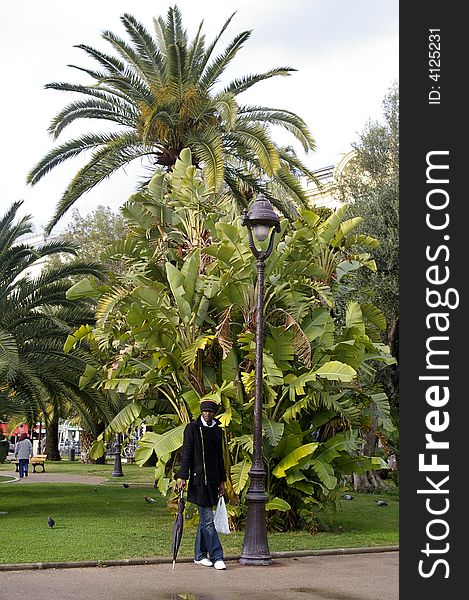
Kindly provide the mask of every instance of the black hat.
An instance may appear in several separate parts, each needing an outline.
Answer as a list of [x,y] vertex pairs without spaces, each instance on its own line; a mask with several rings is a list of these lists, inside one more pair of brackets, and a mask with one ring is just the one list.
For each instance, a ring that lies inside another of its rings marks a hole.
[[200,408],[201,412],[206,411],[213,411],[215,414],[217,411],[219,406],[216,402],[209,400],[202,400],[200,403]]

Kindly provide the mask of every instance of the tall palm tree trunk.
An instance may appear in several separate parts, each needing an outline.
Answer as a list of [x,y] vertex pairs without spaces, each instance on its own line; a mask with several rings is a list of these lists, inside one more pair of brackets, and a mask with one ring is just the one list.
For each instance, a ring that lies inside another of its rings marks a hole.
[[59,418],[54,416],[47,424],[46,434],[45,453],[47,454],[48,460],[55,461],[60,461],[61,459],[59,448],[59,436],[58,432],[59,424]]

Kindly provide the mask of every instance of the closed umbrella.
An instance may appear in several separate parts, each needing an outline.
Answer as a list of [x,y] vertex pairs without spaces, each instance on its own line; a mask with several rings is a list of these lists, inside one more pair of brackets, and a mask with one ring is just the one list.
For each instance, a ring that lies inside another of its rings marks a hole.
[[182,537],[183,529],[184,518],[185,500],[183,497],[183,490],[181,490],[180,498],[178,504],[177,512],[173,528],[172,545],[172,552],[173,558],[172,569],[174,570],[177,555]]

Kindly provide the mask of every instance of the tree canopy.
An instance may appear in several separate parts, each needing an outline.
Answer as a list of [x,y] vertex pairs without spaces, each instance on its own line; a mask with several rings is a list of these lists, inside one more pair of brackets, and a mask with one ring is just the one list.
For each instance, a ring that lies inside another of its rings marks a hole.
[[179,7],[169,7],[166,20],[161,17],[154,18],[154,36],[130,14],[122,15],[121,20],[127,34],[127,40],[110,31],[103,31],[102,38],[112,47],[112,53],[107,53],[84,44],[77,45],[97,64],[95,68],[72,66],[92,78],[92,82],[86,85],[62,82],[49,83],[46,88],[78,94],[85,97],[70,103],[54,117],[48,129],[55,140],[70,124],[82,119],[97,119],[118,126],[114,131],[91,132],[69,140],[55,147],[30,171],[27,182],[34,184],[60,164],[81,154],[91,154],[89,161],[76,174],[65,191],[48,226],[48,232],[73,204],[86,192],[126,165],[138,159],[144,159],[150,168],[150,178],[157,164],[171,169],[183,148],[190,147],[194,165],[203,167],[207,184],[215,193],[223,189],[241,206],[246,206],[253,193],[261,189],[281,211],[295,217],[296,209],[307,201],[295,175],[307,175],[314,179],[314,174],[290,151],[275,145],[270,130],[271,126],[280,126],[292,134],[306,152],[313,150],[315,145],[307,126],[301,118],[288,110],[239,104],[238,96],[257,83],[278,76],[288,76],[295,70],[289,66],[270,69],[264,73],[241,76],[224,85],[219,82],[226,69],[251,35],[250,31],[241,32],[216,56],[215,49],[235,14],[229,17],[213,41],[207,43],[200,24],[195,37],[189,40]]

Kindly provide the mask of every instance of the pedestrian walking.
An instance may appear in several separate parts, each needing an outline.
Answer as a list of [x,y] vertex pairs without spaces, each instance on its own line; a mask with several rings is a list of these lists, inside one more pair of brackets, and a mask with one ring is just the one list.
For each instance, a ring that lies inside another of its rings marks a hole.
[[177,482],[177,489],[181,492],[188,485],[187,500],[197,505],[199,516],[199,522],[194,545],[194,562],[203,566],[213,566],[218,570],[227,569],[224,561],[223,550],[213,520],[213,507],[217,502],[219,495],[224,494],[225,488],[226,474],[223,457],[222,432],[219,421],[214,417],[219,405],[214,401],[202,400],[200,404],[201,416],[187,425],[184,431],[184,440],[181,458],[181,466],[175,477],[181,480]]
[[15,454],[15,458],[18,459],[19,473],[20,478],[28,477],[29,460],[33,455],[33,446],[26,433],[22,433],[20,436],[20,440],[16,443],[14,452]]

